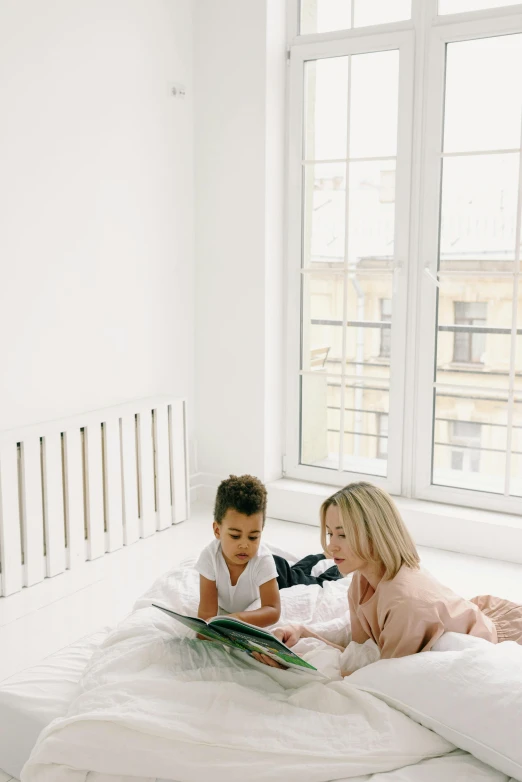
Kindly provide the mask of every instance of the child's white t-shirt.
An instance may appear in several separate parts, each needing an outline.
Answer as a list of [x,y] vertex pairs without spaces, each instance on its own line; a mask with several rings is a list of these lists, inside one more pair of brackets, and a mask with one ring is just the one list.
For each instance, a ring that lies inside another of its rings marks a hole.
[[234,613],[246,610],[259,596],[259,587],[265,583],[277,577],[277,569],[272,555],[267,547],[261,544],[256,555],[248,561],[235,586],[231,585],[230,574],[222,553],[220,540],[215,539],[202,551],[195,565],[196,570],[204,577],[211,581],[215,581],[218,593],[218,606],[228,613]]

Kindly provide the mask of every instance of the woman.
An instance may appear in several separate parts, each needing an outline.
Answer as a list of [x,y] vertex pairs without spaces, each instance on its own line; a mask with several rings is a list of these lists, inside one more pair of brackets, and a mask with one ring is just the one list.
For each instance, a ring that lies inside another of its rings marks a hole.
[[[342,575],[354,574],[348,593],[352,640],[360,644],[371,638],[378,646],[382,658],[395,658],[430,650],[443,633],[451,631],[480,637],[494,643],[512,639],[522,644],[522,607],[505,600],[488,596],[465,600],[440,583],[431,575],[419,567],[420,558],[412,539],[391,497],[374,485],[361,482],[350,484],[327,499],[321,507],[321,538],[323,547],[333,559]],[[343,650],[302,625],[290,625],[274,630],[275,635],[291,648],[300,638],[312,637]],[[259,658],[271,666],[275,662],[265,656]]]

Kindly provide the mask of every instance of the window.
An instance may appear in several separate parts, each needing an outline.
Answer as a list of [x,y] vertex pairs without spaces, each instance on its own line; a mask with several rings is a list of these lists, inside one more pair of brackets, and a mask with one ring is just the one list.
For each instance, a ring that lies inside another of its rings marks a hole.
[[464,471],[472,473],[478,473],[480,469],[481,424],[467,421],[451,421],[451,439],[452,443],[451,454],[451,470]]
[[[339,486],[365,476],[390,491],[432,500],[516,512],[522,493],[522,97],[515,75],[522,72],[522,4],[509,12],[510,3],[487,0],[288,0],[294,5],[296,25],[290,48],[288,259],[289,286],[287,475]],[[422,164],[411,167],[412,156],[423,148]],[[429,63],[417,73],[416,64]]]
[[462,471],[464,467],[464,453],[461,451],[457,451],[453,450],[451,453],[451,465],[452,469]]
[[396,174],[395,170],[381,170],[380,195],[380,203],[393,203],[395,200]]
[[390,358],[391,350],[391,329],[383,325],[387,323],[391,323],[391,306],[392,304],[391,299],[380,299],[380,318],[381,322],[380,347],[379,356],[382,358]]
[[[404,235],[397,236],[397,209],[405,209],[405,199],[396,205],[396,168],[400,164],[402,177],[408,177],[407,160],[398,160],[400,51],[399,45],[380,51],[346,48],[338,56],[304,61],[301,73],[305,116],[301,167],[303,232],[301,239],[301,389],[300,464],[327,470],[355,471],[387,477],[387,457],[375,430],[376,415],[388,415],[390,407],[390,366],[382,358],[390,359],[395,245],[405,241]],[[375,103],[367,100],[368,90],[375,97]],[[319,368],[318,355],[327,356]]]
[[411,0],[302,0],[300,16],[300,34],[320,33],[388,23],[409,19],[411,15]]
[[[465,490],[469,499],[457,493],[441,493],[439,497],[478,503],[487,502],[490,507],[515,510],[516,504],[507,498],[516,497],[518,478],[513,479],[513,464],[518,457],[514,446],[516,399],[522,377],[522,357],[520,335],[522,303],[520,236],[522,179],[521,153],[522,135],[522,94],[513,95],[510,86],[514,74],[522,71],[522,28],[519,23],[510,34],[494,35],[492,30],[470,37],[471,27],[463,39],[446,41],[443,29],[434,40],[439,56],[437,65],[445,70],[437,101],[432,100],[432,114],[441,117],[442,134],[439,141],[438,176],[429,183],[440,203],[426,218],[422,226],[427,240],[433,230],[438,251],[431,268],[437,268],[438,290],[432,292],[435,313],[424,312],[423,331],[428,339],[430,320],[437,322],[435,360],[432,378],[435,395],[432,411],[425,409],[425,426],[434,417],[431,469],[424,463],[424,483],[427,496],[437,496],[437,486]],[[457,418],[450,431],[445,420]],[[470,423],[479,417],[483,424]]]
[[378,412],[377,417],[378,438],[377,443],[377,459],[386,459],[388,452],[388,416]]
[[439,0],[438,4],[439,8],[439,14],[443,15],[482,10],[489,9],[495,9],[508,6],[518,5],[520,0]]
[[461,326],[460,330],[455,330],[453,357],[454,362],[482,364],[485,350],[485,333],[473,327],[484,327],[486,323],[486,317],[487,303],[476,303],[454,302],[454,321],[456,326]]

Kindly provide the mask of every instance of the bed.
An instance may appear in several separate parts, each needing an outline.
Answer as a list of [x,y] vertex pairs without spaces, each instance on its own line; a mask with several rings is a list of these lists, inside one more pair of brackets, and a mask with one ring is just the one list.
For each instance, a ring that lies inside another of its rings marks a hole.
[[0,684],[0,768],[17,779],[20,778],[22,767],[28,759],[41,731],[55,719],[64,716],[77,693],[80,679],[94,651],[105,637],[107,631],[100,631],[94,635],[79,641],[51,656],[38,665],[9,678]]
[[[343,681],[339,673],[339,652],[308,640],[299,651],[326,674],[326,682],[303,678],[306,674],[277,671],[192,639],[189,633],[152,607],[152,602],[163,602],[184,613],[194,612],[197,598],[197,574],[189,561],[163,577],[137,602],[133,612],[114,629],[69,648],[36,668],[0,686],[0,724],[11,723],[0,746],[0,768],[10,756],[9,773],[18,773],[39,728],[53,716],[57,718],[43,730],[22,773],[22,782],[151,782],[200,782],[205,767],[210,766],[215,782],[280,782],[326,782],[351,779],[358,782],[438,782],[443,778],[469,782],[504,782],[522,779],[522,756],[518,738],[522,708],[522,648],[510,643],[497,645],[444,636],[438,651],[369,665]],[[331,639],[347,642],[346,580],[319,587],[294,587],[282,592],[283,620],[303,620]],[[23,743],[18,733],[28,727]]]

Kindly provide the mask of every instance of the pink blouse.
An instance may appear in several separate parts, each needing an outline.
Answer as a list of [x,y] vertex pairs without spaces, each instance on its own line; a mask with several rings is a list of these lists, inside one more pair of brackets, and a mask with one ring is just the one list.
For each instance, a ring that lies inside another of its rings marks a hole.
[[462,598],[440,583],[429,573],[421,569],[413,569],[403,565],[396,576],[390,580],[382,580],[375,591],[365,577],[358,572],[354,574],[348,594],[353,640],[361,644],[370,639],[374,640],[380,648],[382,658],[395,658],[430,650],[434,643],[447,631],[478,636],[496,644],[497,634],[494,623],[473,603]]

